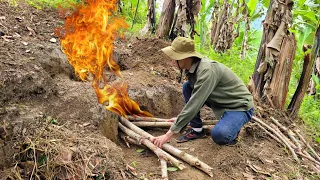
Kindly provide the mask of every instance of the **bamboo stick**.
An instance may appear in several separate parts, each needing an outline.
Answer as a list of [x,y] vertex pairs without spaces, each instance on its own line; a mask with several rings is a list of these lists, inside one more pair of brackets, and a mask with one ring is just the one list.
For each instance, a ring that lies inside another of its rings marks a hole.
[[298,151],[301,151],[302,147],[298,140],[294,137],[294,133],[288,128],[283,126],[279,121],[272,117],[271,116],[271,120],[281,129],[285,132],[286,132],[286,133],[290,139],[294,142]]
[[272,138],[276,140],[276,141],[282,145],[283,145],[283,142],[278,138],[271,133],[267,130],[261,125],[258,123],[257,125],[263,130]]
[[257,122],[259,123],[274,133],[278,138],[282,140],[283,143],[287,146],[291,153],[294,159],[298,162],[300,162],[296,154],[292,148],[289,144],[276,130],[272,128],[268,125],[256,117],[254,116],[253,115],[252,119]]
[[185,167],[182,162],[178,160],[166,152],[156,146],[149,140],[142,137],[133,131],[124,126],[120,123],[119,124],[119,128],[126,134],[132,138],[133,138],[137,141],[142,143],[142,144],[146,146],[155,153],[158,157],[160,159],[164,158],[164,159],[169,161],[175,166],[181,170],[183,170]]
[[162,179],[164,180],[168,180],[168,174],[167,167],[167,163],[164,159],[160,159],[161,167],[162,175]]
[[[170,128],[173,123],[171,122],[148,122],[141,121],[137,122],[131,122],[134,124],[139,127],[153,127],[166,128]],[[214,125],[218,122],[216,121],[203,121],[203,125]]]
[[172,122],[175,120],[171,119],[156,118],[154,117],[148,117],[132,116],[127,116],[127,119],[133,121],[145,121],[160,122]]
[[[213,177],[213,168],[209,166],[203,162],[198,159],[198,158],[191,155],[185,152],[178,149],[167,143],[166,143],[162,146],[164,150],[170,153],[175,156],[180,158],[191,165],[192,166],[194,166],[206,173],[211,177]],[[155,137],[138,127],[128,120],[122,117],[121,116],[120,122],[129,128],[142,136],[146,138],[151,138]]]
[[286,140],[289,145],[294,149],[296,149],[297,148],[295,144],[291,142],[289,138],[288,138],[279,130],[278,126],[274,125],[276,124],[271,123],[270,126],[271,127],[276,130],[279,134],[280,135],[281,135],[284,140]]
[[310,149],[312,153],[318,161],[320,161],[320,157],[319,156],[316,152],[310,145],[303,137],[297,130],[294,130],[294,131],[298,136],[301,141]]

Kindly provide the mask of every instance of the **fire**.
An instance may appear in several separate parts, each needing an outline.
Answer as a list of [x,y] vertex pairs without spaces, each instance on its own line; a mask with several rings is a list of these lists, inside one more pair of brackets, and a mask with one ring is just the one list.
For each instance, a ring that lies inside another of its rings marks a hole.
[[[117,0],[87,0],[78,6],[74,6],[75,10],[72,14],[66,17],[64,26],[57,28],[55,32],[60,39],[62,51],[66,54],[70,63],[74,68],[77,76],[84,81],[91,81],[98,98],[98,102],[102,104],[108,103],[105,108],[122,116],[130,115],[149,116],[153,116],[149,113],[141,110],[138,104],[128,96],[128,85],[123,83],[112,86],[113,85],[108,84],[103,76],[103,72],[108,68],[113,73],[120,77],[122,77],[119,67],[112,57],[114,47],[113,42],[121,35],[121,31],[128,27],[124,19],[117,15]],[[99,88],[99,84],[104,84],[104,88]]]

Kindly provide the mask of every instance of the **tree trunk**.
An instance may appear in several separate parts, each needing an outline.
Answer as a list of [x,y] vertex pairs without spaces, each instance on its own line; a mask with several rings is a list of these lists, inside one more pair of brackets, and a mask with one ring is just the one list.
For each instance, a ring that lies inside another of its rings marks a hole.
[[166,38],[170,35],[169,34],[173,21],[175,9],[175,0],[164,0],[161,14],[159,22],[157,29],[156,34],[159,38]]
[[[317,78],[320,80],[320,51],[319,49],[317,57],[315,56],[316,59],[315,60],[314,68],[313,69],[313,73],[316,77]],[[311,79],[310,82],[310,87],[309,94],[311,95],[315,95],[319,98],[319,97],[320,96],[315,94],[317,93],[316,84],[317,86],[316,81],[315,83],[313,79]],[[319,30],[320,26],[319,26],[317,31],[319,34],[317,35],[316,35],[318,40],[317,41],[319,47],[320,45],[320,36]],[[319,94],[319,89],[318,92]]]
[[148,7],[147,22],[143,29],[139,32],[143,35],[147,34],[149,32],[154,33],[155,31],[156,18],[155,11],[155,0],[148,0]]
[[[271,94],[279,90],[278,88],[281,87],[287,90],[288,83],[286,83],[290,80],[291,68],[289,71],[290,65],[291,67],[294,56],[284,51],[295,52],[295,46],[290,46],[290,44],[295,45],[294,37],[288,30],[288,24],[292,24],[292,13],[291,11],[294,3],[290,0],[285,0],[285,2],[281,3],[271,0],[268,11],[267,15],[263,23],[264,28],[263,35],[256,63],[255,70],[253,75],[254,87],[254,95],[264,101],[268,102],[276,108],[283,109],[284,105],[283,103],[286,98],[286,93],[283,95],[275,94],[277,95]],[[284,73],[285,77],[280,78]],[[279,79],[284,79],[287,78],[285,81]],[[287,67],[282,67],[286,65]],[[285,44],[290,43],[287,45]]]
[[190,24],[190,36],[193,40],[194,34],[196,34],[196,33],[194,29],[195,20],[194,18],[199,12],[201,8],[201,1],[199,0],[179,0],[178,5],[177,19],[176,20],[174,23],[174,26],[171,34],[170,37],[171,38],[173,39],[178,36],[188,37],[187,25]]
[[210,44],[213,45],[214,39],[216,32],[217,26],[219,15],[219,2],[220,1],[216,0],[214,7],[214,11],[213,9],[211,20],[212,18],[212,26],[211,31]]
[[[319,54],[320,46],[320,26],[318,26],[314,42],[311,53],[306,54],[304,58],[304,62],[302,74],[297,88],[293,97],[288,107],[288,111],[290,112],[290,116],[294,117],[297,116],[298,112],[309,83],[311,77],[313,65],[317,58]],[[303,50],[305,52],[309,49],[308,46],[304,45]]]

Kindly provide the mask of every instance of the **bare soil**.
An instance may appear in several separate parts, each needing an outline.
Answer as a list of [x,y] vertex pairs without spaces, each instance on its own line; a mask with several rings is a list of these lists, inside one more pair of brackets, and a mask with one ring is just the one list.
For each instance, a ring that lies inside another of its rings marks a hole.
[[[26,139],[34,139],[39,136],[43,138],[54,138],[42,132],[47,132],[46,127],[63,127],[72,132],[72,137],[77,136],[84,139],[88,137],[103,138],[100,129],[101,123],[105,123],[106,112],[103,106],[99,105],[90,83],[77,80],[74,76],[73,69],[60,49],[58,40],[53,33],[54,28],[62,23],[55,10],[46,9],[38,10],[23,4],[16,6],[0,1],[0,108],[0,126],[6,128],[6,136],[0,134],[3,139],[0,139],[0,178],[4,178],[4,173],[13,168],[17,162],[24,161],[13,156],[24,150],[20,146],[26,143]],[[169,179],[296,179],[317,177],[306,167],[295,163],[288,151],[271,139],[251,121],[242,129],[240,142],[234,146],[221,146],[214,144],[210,137],[181,144],[177,144],[174,139],[169,143],[197,157],[214,168],[214,178],[210,178],[205,174],[190,166],[182,171],[169,172]],[[169,118],[177,116],[184,104],[180,86],[175,79],[180,72],[172,66],[172,61],[158,50],[170,44],[170,42],[155,38],[132,38],[130,39],[120,39],[115,42],[114,56],[121,68],[124,79],[129,85],[129,95],[140,104],[141,108],[150,112],[156,117]],[[108,178],[113,179],[119,179],[124,174],[131,179],[157,179],[161,178],[160,164],[156,156],[146,148],[133,146],[129,149],[120,140],[118,146],[107,139],[101,146],[110,148],[105,166],[110,169]],[[267,121],[270,116],[274,116],[284,124],[295,122],[299,125],[299,120],[288,120],[283,114],[263,105],[256,105],[257,116]],[[64,142],[58,145],[71,149],[75,147],[79,149],[92,148],[89,142],[83,144],[73,139],[72,143]],[[201,112],[203,119],[209,120],[215,118],[209,108],[203,108]],[[127,163],[135,168],[139,176],[135,177],[124,170]],[[152,135],[161,135],[167,130],[155,129],[147,129]],[[118,79],[110,74],[109,79],[111,83]],[[54,125],[46,123],[48,119],[55,120]],[[146,149],[139,154],[136,149]],[[87,158],[92,154],[86,154]],[[52,38],[57,39],[56,43]]]

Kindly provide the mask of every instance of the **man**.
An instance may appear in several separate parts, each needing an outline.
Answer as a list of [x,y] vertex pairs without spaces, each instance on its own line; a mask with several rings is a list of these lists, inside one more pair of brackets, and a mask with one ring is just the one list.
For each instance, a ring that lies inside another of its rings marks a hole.
[[211,136],[214,142],[220,145],[231,145],[237,143],[237,137],[243,125],[249,121],[253,114],[253,98],[244,83],[228,68],[222,64],[208,59],[195,51],[195,46],[193,41],[184,37],[177,37],[170,46],[162,49],[162,51],[174,61],[181,71],[185,70],[188,81],[185,82],[182,89],[186,104],[180,114],[178,115],[170,129],[166,134],[153,138],[152,142],[156,145],[161,148],[163,144],[169,141],[175,133],[181,132],[189,123],[192,128],[186,130],[184,134],[177,139],[178,142],[186,142],[190,140],[200,138],[205,136],[202,126],[202,122],[200,118],[200,110],[204,104],[211,107],[217,118],[220,118],[219,122],[214,126],[211,132]]

